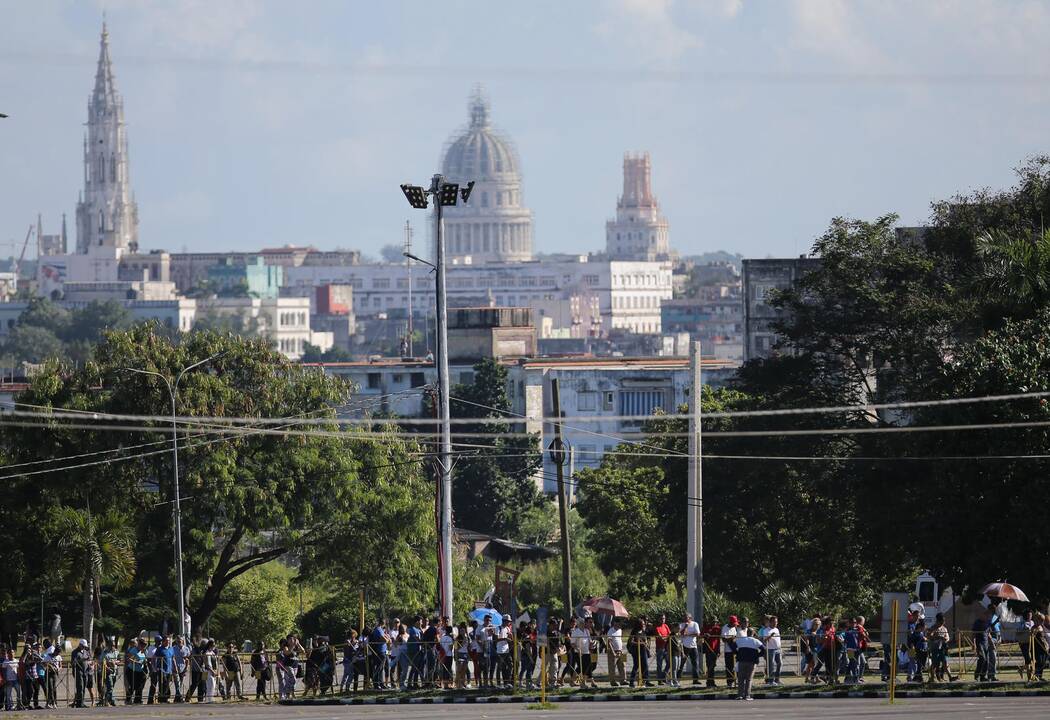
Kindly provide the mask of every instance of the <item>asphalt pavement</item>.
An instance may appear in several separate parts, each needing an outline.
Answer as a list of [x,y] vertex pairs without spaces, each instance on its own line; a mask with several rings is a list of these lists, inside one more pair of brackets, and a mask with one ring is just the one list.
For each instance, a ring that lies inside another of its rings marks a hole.
[[489,705],[307,706],[258,705],[250,703],[186,705],[122,706],[105,709],[65,709],[16,714],[38,718],[94,720],[105,717],[117,720],[205,718],[212,720],[351,720],[355,718],[403,718],[424,720],[430,718],[462,718],[466,720],[500,720],[556,718],[572,718],[602,720],[648,717],[656,720],[740,718],[774,718],[778,720],[849,719],[916,717],[958,720],[985,720],[1043,718],[1050,716],[1050,697],[1004,697],[1000,698],[929,698],[901,700],[893,706],[879,699],[763,699],[745,703],[733,700],[708,701],[588,703],[559,703],[556,709],[546,711],[530,710],[524,705],[497,704]]

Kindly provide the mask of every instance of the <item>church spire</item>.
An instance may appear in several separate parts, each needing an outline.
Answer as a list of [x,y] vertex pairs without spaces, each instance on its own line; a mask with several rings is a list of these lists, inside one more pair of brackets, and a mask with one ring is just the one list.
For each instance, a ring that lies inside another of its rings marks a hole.
[[87,131],[84,146],[84,192],[77,208],[77,253],[136,250],[138,244],[137,209],[130,189],[127,142],[122,100],[115,86],[109,42],[108,26],[103,22],[94,88],[88,104]]
[[117,103],[117,99],[109,47],[109,38],[107,24],[103,21],[100,43],[100,50],[96,73],[93,97],[93,104],[96,108],[113,106]]

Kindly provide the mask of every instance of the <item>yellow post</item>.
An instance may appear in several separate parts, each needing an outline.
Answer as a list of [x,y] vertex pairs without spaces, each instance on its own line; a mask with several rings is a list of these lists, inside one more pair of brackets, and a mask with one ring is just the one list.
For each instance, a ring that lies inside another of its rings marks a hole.
[[546,702],[546,678],[547,670],[545,660],[546,643],[543,643],[540,647],[541,686],[541,694],[540,696],[541,704]]
[[899,607],[899,600],[892,600],[891,648],[889,662],[890,671],[889,678],[889,702],[892,704],[895,700],[895,692],[897,668],[897,650],[898,640],[897,633],[898,629]]

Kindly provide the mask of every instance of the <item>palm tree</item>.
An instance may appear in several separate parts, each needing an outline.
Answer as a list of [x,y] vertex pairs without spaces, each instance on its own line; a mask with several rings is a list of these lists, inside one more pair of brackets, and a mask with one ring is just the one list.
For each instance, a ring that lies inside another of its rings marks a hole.
[[1050,230],[1034,236],[1017,235],[1003,230],[988,230],[976,239],[975,247],[977,256],[981,262],[981,275],[978,282],[981,289],[994,295],[1002,306],[1012,309],[1017,315],[1028,316],[1035,309],[1050,302]]
[[64,551],[64,560],[75,589],[81,592],[83,600],[83,636],[91,648],[95,613],[95,597],[103,583],[111,583],[118,588],[127,586],[134,577],[136,564],[134,549],[134,531],[127,523],[127,518],[114,511],[93,515],[90,511],[64,506],[57,510],[56,518],[58,529],[57,546]]

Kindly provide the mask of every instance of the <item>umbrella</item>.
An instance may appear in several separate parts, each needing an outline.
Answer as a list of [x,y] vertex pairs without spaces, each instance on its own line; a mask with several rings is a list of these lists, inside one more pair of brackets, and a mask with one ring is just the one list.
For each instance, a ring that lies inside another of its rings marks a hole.
[[502,624],[502,614],[497,610],[490,608],[479,608],[470,612],[469,617],[473,620],[477,621],[479,625],[483,624],[485,618],[490,617],[493,625],[498,626]]
[[982,594],[1006,600],[1012,600],[1024,602],[1030,602],[1026,595],[1020,588],[1005,582],[995,582],[987,585],[981,590]]
[[630,617],[629,612],[622,603],[608,596],[603,596],[589,599],[582,604],[582,607],[594,614],[603,614],[615,617]]

